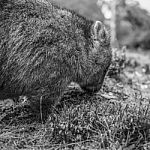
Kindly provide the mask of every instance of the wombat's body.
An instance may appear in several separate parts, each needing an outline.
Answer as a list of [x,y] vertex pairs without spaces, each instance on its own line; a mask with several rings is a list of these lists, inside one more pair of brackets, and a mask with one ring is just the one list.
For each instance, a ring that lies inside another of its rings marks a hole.
[[21,95],[25,95],[31,97],[31,101],[35,101],[39,103],[42,97],[43,108],[57,102],[68,84],[73,81],[78,83],[83,89],[90,92],[97,92],[101,87],[103,80],[111,61],[110,38],[108,33],[100,21],[92,22],[73,12],[66,9],[62,9],[46,1],[35,0],[0,0],[0,100],[9,97],[15,97]]

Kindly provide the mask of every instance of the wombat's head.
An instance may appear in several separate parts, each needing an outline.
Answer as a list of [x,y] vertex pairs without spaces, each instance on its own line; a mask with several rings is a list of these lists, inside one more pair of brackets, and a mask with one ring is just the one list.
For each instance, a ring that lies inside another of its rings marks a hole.
[[99,91],[101,87],[106,73],[110,65],[112,56],[110,45],[110,34],[106,29],[104,25],[99,21],[97,21],[92,25],[91,29],[91,33],[92,45],[90,49],[88,59],[88,63],[90,66],[85,77],[84,83],[80,83],[82,84],[80,85],[83,90],[90,92],[95,92]]

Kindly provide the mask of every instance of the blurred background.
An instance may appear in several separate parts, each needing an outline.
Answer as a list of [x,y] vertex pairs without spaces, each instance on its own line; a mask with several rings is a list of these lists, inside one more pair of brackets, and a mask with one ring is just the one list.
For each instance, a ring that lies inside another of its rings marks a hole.
[[109,28],[111,28],[112,45],[114,47],[121,47],[125,45],[130,49],[141,50],[150,50],[150,0],[53,0],[53,2],[70,9],[72,9],[76,11],[80,14],[84,16],[89,19],[96,20],[100,20],[104,22],[107,26]]

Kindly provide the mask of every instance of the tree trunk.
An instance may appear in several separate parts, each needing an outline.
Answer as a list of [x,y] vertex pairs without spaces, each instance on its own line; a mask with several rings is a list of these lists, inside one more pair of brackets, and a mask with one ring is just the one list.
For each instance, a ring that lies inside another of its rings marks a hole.
[[116,27],[116,13],[117,15],[116,10],[117,0],[112,0],[111,3],[111,9],[112,15],[110,24],[111,30],[111,44],[112,48],[118,48],[119,47],[117,38]]

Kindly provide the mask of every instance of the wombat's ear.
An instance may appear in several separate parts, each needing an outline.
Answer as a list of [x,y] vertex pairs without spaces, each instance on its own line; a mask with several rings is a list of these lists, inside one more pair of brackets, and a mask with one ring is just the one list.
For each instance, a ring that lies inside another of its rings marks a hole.
[[105,41],[106,35],[105,28],[102,22],[100,21],[96,21],[93,26],[93,29],[92,29],[95,41],[96,40],[101,40],[102,43],[104,39]]
[[92,28],[93,34],[95,39],[98,39],[99,38],[99,34],[102,28],[102,22],[98,21],[96,21],[93,26],[93,30]]

